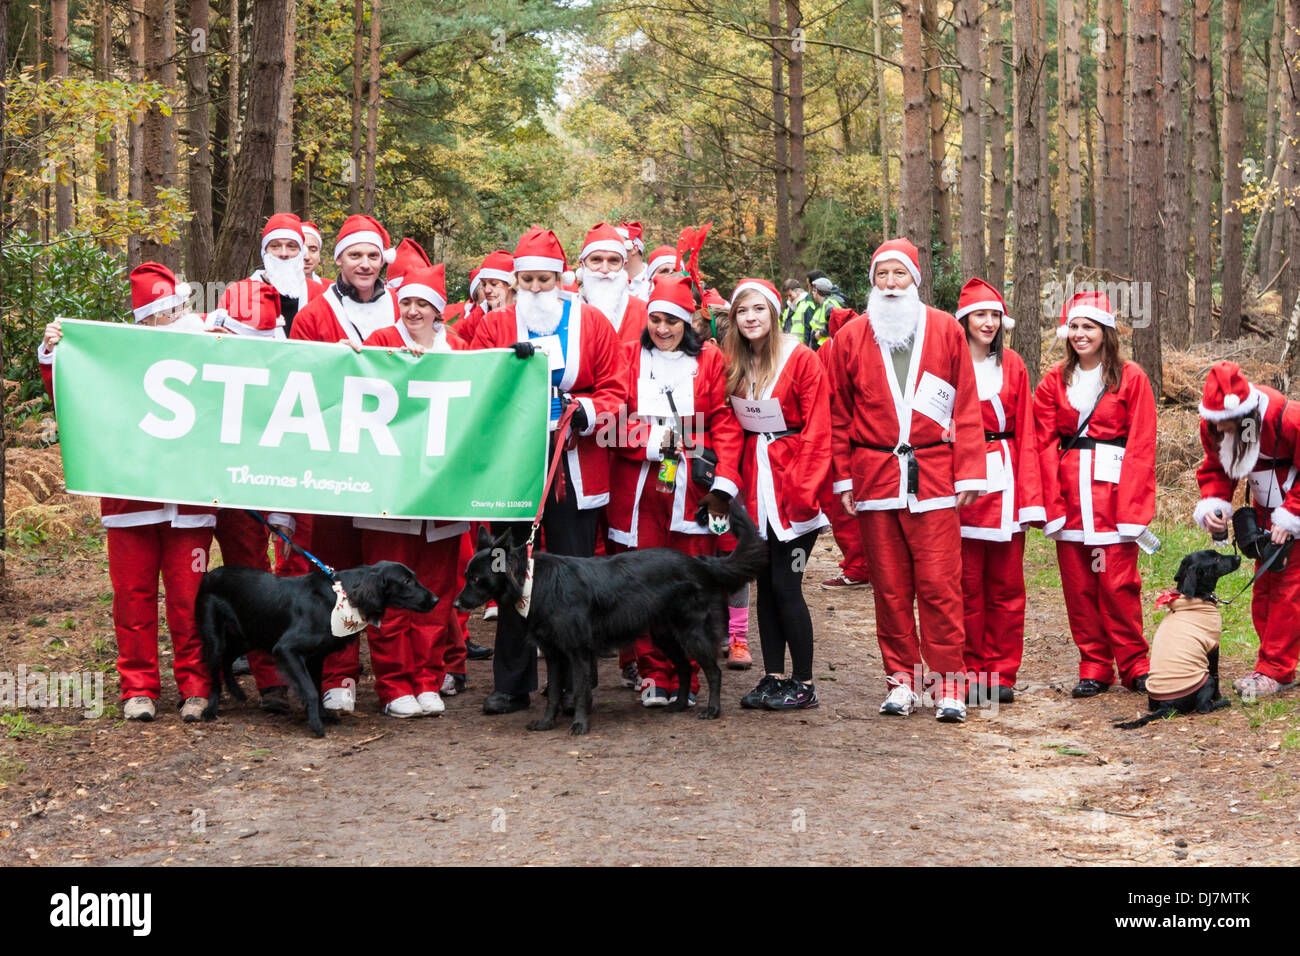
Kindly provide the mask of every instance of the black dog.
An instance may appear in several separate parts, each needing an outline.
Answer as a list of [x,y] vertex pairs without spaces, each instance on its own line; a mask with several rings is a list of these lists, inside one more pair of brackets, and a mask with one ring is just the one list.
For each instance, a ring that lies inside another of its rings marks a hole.
[[[1182,651],[1184,655],[1202,655],[1206,680],[1195,690],[1178,698],[1158,700],[1149,696],[1148,707],[1151,712],[1136,720],[1115,724],[1119,729],[1133,729],[1176,714],[1207,713],[1229,706],[1229,702],[1220,696],[1218,672],[1218,629],[1221,623],[1216,606],[1218,602],[1214,592],[1220,578],[1235,571],[1240,565],[1241,557],[1204,549],[1185,556],[1175,576],[1177,592],[1196,603],[1182,605],[1180,610],[1172,609],[1161,623],[1152,640],[1152,669],[1147,682],[1159,678],[1162,662],[1169,660],[1169,651]],[[1208,627],[1212,613],[1214,646],[1206,652],[1200,640],[1187,636],[1193,631]]]
[[[325,656],[357,639],[359,632],[337,638],[331,630],[331,615],[337,599],[332,580],[319,570],[305,576],[284,578],[256,569],[240,566],[223,566],[204,574],[196,600],[196,621],[212,683],[208,705],[202,715],[205,721],[217,717],[223,676],[231,695],[242,701],[246,697],[231,673],[232,662],[252,648],[270,652],[304,704],[309,726],[317,736],[324,736],[319,689],[313,677]],[[336,573],[352,608],[366,621],[377,626],[388,606],[428,613],[439,598],[421,584],[411,570],[398,562],[385,561]]]
[[[767,563],[767,549],[742,505],[732,501],[731,522],[738,539],[737,549],[728,557],[695,557],[667,548],[652,548],[603,557],[583,558],[541,553],[535,554],[530,605],[526,619],[526,636],[544,652],[550,678],[546,715],[527,724],[530,730],[552,730],[562,705],[562,682],[554,678],[567,657],[573,682],[575,714],[570,733],[587,734],[591,707],[591,663],[600,653],[626,645],[646,633],[676,667],[680,691],[668,710],[685,709],[691,677],[690,659],[697,660],[709,683],[709,701],[699,716],[708,720],[720,716],[720,670],[715,659],[719,631],[727,619],[726,596],[758,574]],[[467,566],[465,587],[454,603],[459,610],[470,610],[494,598],[506,614],[522,597],[528,570],[525,546],[511,547],[508,533],[495,540],[480,528],[477,552]]]

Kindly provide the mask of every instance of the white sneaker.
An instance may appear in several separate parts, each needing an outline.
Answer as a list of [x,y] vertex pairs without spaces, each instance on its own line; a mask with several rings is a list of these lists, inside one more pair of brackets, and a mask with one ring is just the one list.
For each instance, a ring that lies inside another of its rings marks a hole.
[[891,680],[893,685],[886,699],[882,704],[879,713],[886,715],[909,716],[920,702],[920,697],[914,693],[910,686]]
[[396,718],[406,718],[422,716],[425,712],[416,697],[408,694],[395,699],[383,707],[385,715]]
[[149,722],[155,718],[155,706],[153,700],[145,696],[137,696],[126,699],[123,706],[123,714],[125,719]]
[[326,690],[323,696],[323,705],[326,710],[346,712],[353,712],[355,708],[355,692],[353,688],[341,687]]
[[498,610],[497,606],[493,605],[485,608],[481,618],[484,620],[493,620],[498,618]]
[[[418,695],[416,699],[423,715],[434,715],[443,713],[446,708],[440,696],[437,692],[425,692]],[[401,698],[402,701],[407,698]]]
[[967,714],[966,706],[962,701],[948,696],[939,700],[936,706],[936,719],[941,722],[952,723],[965,722]]

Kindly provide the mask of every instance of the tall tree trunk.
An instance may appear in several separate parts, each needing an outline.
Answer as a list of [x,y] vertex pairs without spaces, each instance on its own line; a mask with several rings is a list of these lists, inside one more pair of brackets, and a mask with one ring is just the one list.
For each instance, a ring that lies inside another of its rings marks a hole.
[[212,190],[212,158],[210,128],[210,104],[208,57],[208,38],[210,34],[210,17],[209,0],[190,0],[188,11],[189,45],[186,61],[189,160],[188,169],[190,209],[187,276],[201,282],[215,278],[207,272],[213,259],[215,243],[213,229]]
[[952,224],[951,192],[943,177],[946,154],[946,138],[944,134],[945,108],[941,70],[939,19],[939,0],[922,0],[922,13],[924,29],[923,42],[925,65],[925,83],[930,132],[930,175],[933,191],[933,213],[942,257],[947,258],[951,253],[953,231]]
[[[780,41],[773,40],[771,51],[771,76],[773,123],[774,179],[779,269],[784,278],[794,278],[795,256],[790,224],[789,155],[789,128],[786,121],[785,60]],[[769,0],[769,35],[775,37],[782,35],[782,0]]]
[[1075,264],[1069,260],[1068,253],[1069,236],[1065,223],[1068,217],[1068,164],[1066,156],[1068,139],[1066,99],[1068,95],[1066,85],[1067,78],[1066,59],[1065,16],[1073,0],[1058,0],[1057,7],[1058,13],[1056,27],[1057,73],[1057,113],[1056,117],[1057,147],[1057,171],[1054,183],[1045,183],[1045,188],[1055,191],[1055,198],[1059,227],[1055,236],[1056,255],[1060,276],[1066,277]]
[[[1283,0],[1275,0],[1272,32],[1266,50],[1266,116],[1266,134],[1264,180],[1272,183],[1279,151],[1277,112],[1277,94],[1280,62],[1282,57]],[[1270,203],[1261,207],[1256,233],[1251,245],[1257,249],[1257,261],[1248,264],[1258,275],[1271,277],[1274,271],[1269,271],[1269,256],[1272,245],[1271,239],[1275,218],[1273,214],[1274,204]],[[1236,20],[1240,21],[1240,5]]]
[[874,43],[875,57],[874,65],[877,90],[877,111],[879,130],[881,170],[880,203],[882,223],[882,240],[891,237],[890,206],[890,155],[888,130],[889,126],[886,109],[886,95],[882,57],[882,34],[883,30],[880,12],[880,0],[873,0]]
[[1046,271],[1051,269],[1055,234],[1051,198],[1049,157],[1050,153],[1050,129],[1047,91],[1048,77],[1046,58],[1048,53],[1047,0],[1036,0],[1035,11],[1038,38],[1037,45],[1041,59],[1039,82],[1040,86],[1036,100],[1038,112],[1037,127],[1042,139],[1038,154],[1039,158],[1039,215],[1041,223],[1041,241],[1039,245],[1040,270]]
[[[175,110],[166,115],[160,107],[154,106],[147,111],[144,119],[143,186],[142,199],[147,207],[158,205],[160,190],[175,188],[176,183]],[[145,0],[145,57],[146,79],[166,87],[168,101],[172,99],[176,85],[175,48],[175,0]],[[141,245],[141,255],[147,259],[161,262],[174,270],[179,267],[179,249],[176,243],[162,245],[149,236],[144,236]]]
[[989,153],[988,280],[1001,294],[1004,290],[1006,265],[1006,111],[1003,54],[1001,0],[991,0],[983,17],[988,33],[987,68],[989,75]]
[[[1295,160],[1284,161],[1279,183],[1284,201],[1282,218],[1274,227],[1282,229],[1284,255],[1287,263],[1282,268],[1280,285],[1283,315],[1289,315],[1297,298],[1297,274],[1300,268],[1300,221],[1296,216],[1295,191],[1300,182],[1295,172]],[[1294,77],[1300,49],[1300,0],[1278,0],[1286,3],[1285,18],[1283,75]],[[1300,104],[1293,81],[1280,83],[1279,103],[1284,140],[1293,145],[1291,156],[1295,155],[1294,144],[1300,134]]]
[[1162,309],[1163,249],[1159,218],[1160,176],[1161,165],[1156,66],[1159,55],[1159,0],[1139,0],[1133,6],[1130,30],[1135,45],[1132,66],[1133,152],[1131,183],[1134,205],[1130,229],[1134,277],[1144,292],[1138,297],[1143,302],[1150,290],[1150,316],[1130,315],[1129,320],[1133,325],[1133,357],[1146,371],[1156,396],[1162,394],[1162,363],[1160,347],[1160,326]]
[[1098,266],[1115,273],[1127,271],[1124,214],[1126,170],[1124,164],[1124,103],[1125,45],[1124,8],[1121,0],[1099,0],[1103,16],[1104,43],[1098,67],[1099,105],[1102,118],[1100,129],[1101,187],[1098,191],[1097,226],[1100,232]]
[[[114,200],[118,199],[116,124],[108,132],[96,138],[97,161],[96,166],[96,191],[99,196]],[[113,77],[113,61],[112,7],[109,0],[98,0],[95,36],[95,74],[97,81],[106,82]]]
[[280,2],[264,2],[253,5],[248,84],[242,141],[232,176],[232,188],[226,204],[226,212],[216,246],[212,274],[223,277],[246,276],[261,227],[261,213],[271,182],[271,172],[278,118],[279,93],[284,73],[285,6]]
[[[810,264],[806,262],[806,242],[803,222],[807,203],[807,168],[804,113],[805,104],[803,43],[792,41],[789,46],[788,76],[789,106],[791,236],[796,267],[802,271]],[[799,0],[785,0],[786,24],[786,36],[793,38],[802,35],[802,15]]]
[[365,17],[365,0],[354,0],[353,17],[354,36],[353,49],[353,78],[351,98],[351,143],[349,187],[349,211],[353,214],[361,214],[362,152],[362,134],[363,92],[366,46]]
[[[143,174],[144,152],[143,117],[134,116],[129,120],[128,131],[128,196],[131,201],[141,202],[143,198]],[[140,84],[144,78],[144,42],[145,22],[143,0],[131,0],[129,32],[130,79],[133,84]],[[127,268],[131,269],[143,261],[141,252],[142,238],[133,232],[128,239],[128,255]]]
[[1012,346],[1024,360],[1032,382],[1036,384],[1039,378],[1041,339],[1039,232],[1040,216],[1039,208],[1040,174],[1039,150],[1045,146],[1039,124],[1040,115],[1036,98],[1044,94],[1040,72],[1043,66],[1035,14],[1036,0],[1013,0],[1014,75],[1015,79],[1014,114],[1017,169],[1014,195],[1015,239],[1013,313],[1016,323],[1012,333]]
[[289,211],[292,207],[292,187],[294,150],[293,119],[297,1],[293,0],[286,1],[285,63],[285,77],[281,88],[273,178],[272,203],[275,211]]
[[932,290],[931,229],[933,196],[931,170],[931,160],[925,80],[923,72],[921,0],[900,0],[902,31],[902,77],[904,108],[904,148],[899,228],[900,234],[914,243],[919,253],[922,280],[920,289],[922,300],[929,302]]
[[[1174,348],[1185,348],[1189,339],[1187,288],[1188,241],[1186,207],[1186,152],[1184,147],[1181,16],[1181,0],[1161,0],[1161,97],[1162,139],[1164,147],[1163,202],[1164,281],[1167,297],[1161,311],[1163,318],[1163,334]],[[1198,217],[1197,249],[1204,245]],[[1198,137],[1204,131],[1198,111],[1197,118]]]
[[1083,224],[1081,182],[1081,142],[1080,129],[1082,18],[1077,0],[1062,0],[1059,17],[1064,23],[1065,52],[1064,75],[1065,95],[1063,101],[1065,113],[1067,183],[1066,204],[1062,211],[1068,210],[1069,232],[1068,249],[1070,268],[1083,262]]
[[[1224,145],[1222,208],[1222,262],[1221,285],[1222,303],[1219,334],[1222,339],[1235,338],[1239,335],[1242,305],[1242,267],[1243,217],[1241,209],[1244,124],[1241,0],[1222,0],[1222,62],[1224,96],[1222,141]],[[1196,338],[1200,342],[1199,305]],[[1210,192],[1207,182],[1206,195]],[[1209,326],[1205,330],[1208,338]]]
[[[58,80],[66,79],[69,75],[68,50],[68,0],[51,0],[51,40],[54,77]],[[55,227],[57,232],[64,233],[73,227],[73,191],[72,182],[75,175],[74,156],[65,156],[60,164],[63,168],[59,170],[55,187]]]
[[961,73],[962,163],[960,175],[961,209],[961,264],[963,279],[981,275],[985,272],[984,229],[983,211],[984,199],[984,184],[982,174],[984,148],[982,124],[983,82],[983,64],[981,56],[981,28],[979,12],[983,0],[958,0],[956,12],[957,50]]
[[[7,115],[9,0],[0,0],[0,77],[6,78],[6,82],[0,82],[0,257],[3,257],[3,242],[8,233],[8,226],[5,215],[9,207],[7,189],[9,162]],[[0,581],[5,577],[6,531],[5,510],[3,504],[5,497],[5,459],[6,437],[3,409],[0,409]],[[4,300],[3,270],[0,270],[0,328],[5,325],[6,304]],[[5,369],[4,337],[0,334],[0,369]],[[0,391],[4,386],[0,380]]]
[[240,0],[230,0],[229,13],[229,56],[227,120],[227,196],[233,187],[234,166],[239,147],[241,130],[240,115],[242,52],[241,54],[242,32]]
[[371,0],[368,60],[369,70],[367,97],[367,108],[365,162],[366,173],[363,206],[366,215],[374,215],[377,189],[377,168],[378,110],[381,70],[380,52],[381,28],[381,0]]

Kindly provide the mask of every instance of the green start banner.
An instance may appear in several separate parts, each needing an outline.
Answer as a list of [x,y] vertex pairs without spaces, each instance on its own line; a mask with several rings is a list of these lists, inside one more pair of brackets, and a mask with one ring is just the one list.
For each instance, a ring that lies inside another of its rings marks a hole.
[[341,515],[479,520],[532,519],[537,511],[547,464],[549,385],[546,358],[519,359],[508,349],[414,355],[394,349],[363,349],[359,355],[346,345],[177,332],[131,325],[63,320],[64,335],[55,352],[55,395],[66,484],[69,492],[184,504]]

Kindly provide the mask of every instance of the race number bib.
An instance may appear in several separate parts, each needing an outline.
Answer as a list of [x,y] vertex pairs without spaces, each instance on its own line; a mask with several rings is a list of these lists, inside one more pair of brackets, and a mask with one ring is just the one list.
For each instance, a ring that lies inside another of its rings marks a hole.
[[743,399],[738,396],[731,396],[731,401],[735,415],[746,432],[783,432],[787,427],[778,399]]
[[530,340],[537,349],[546,353],[548,361],[548,371],[553,372],[564,368],[565,364],[563,348],[560,338],[556,335],[549,335]]
[[913,403],[913,410],[922,413],[946,429],[951,420],[955,402],[955,387],[931,373],[925,372],[917,386]]
[[1095,480],[1114,484],[1118,484],[1120,480],[1121,467],[1125,449],[1120,446],[1098,442],[1093,453],[1093,476]]
[[637,414],[644,417],[672,418],[673,412],[668,400],[668,391],[671,390],[677,414],[685,418],[694,414],[693,402],[694,390],[690,380],[674,387],[673,383],[661,380],[643,378],[638,380]]
[[1285,497],[1275,472],[1271,470],[1262,470],[1251,473],[1247,478],[1256,502],[1264,508],[1273,509],[1282,505]]

